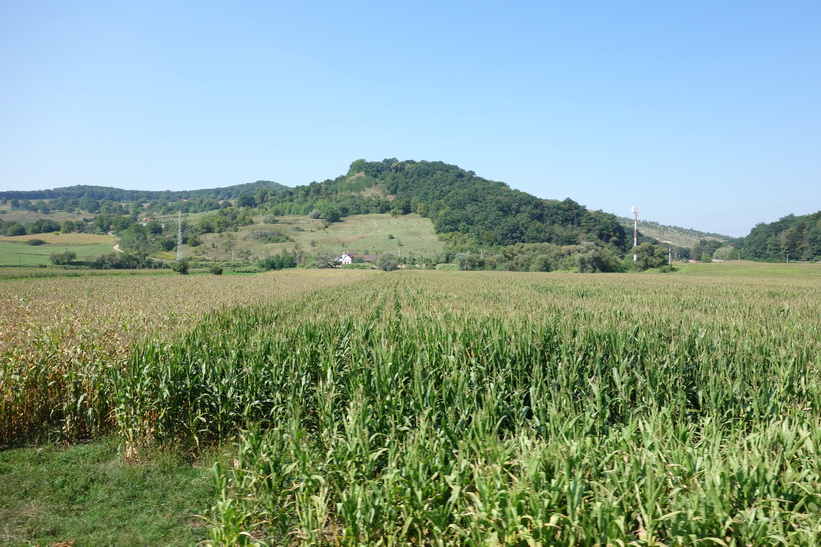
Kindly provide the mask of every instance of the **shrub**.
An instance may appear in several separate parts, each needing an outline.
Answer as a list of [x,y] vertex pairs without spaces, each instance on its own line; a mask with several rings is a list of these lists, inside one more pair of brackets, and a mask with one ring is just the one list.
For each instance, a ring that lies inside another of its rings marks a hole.
[[46,244],[46,241],[39,239],[35,238],[33,239],[26,240],[28,245],[37,246]]
[[62,253],[54,253],[50,256],[50,260],[52,264],[57,265],[67,265],[76,259],[76,253],[72,251],[66,251]]
[[223,273],[223,268],[220,266],[215,264],[211,266],[210,270],[209,270],[212,275],[222,275]]
[[376,267],[384,271],[392,271],[397,269],[398,263],[395,257],[390,253],[385,253],[377,256],[375,263]]
[[172,266],[173,271],[180,274],[185,275],[189,273],[189,265],[187,260],[176,261]]

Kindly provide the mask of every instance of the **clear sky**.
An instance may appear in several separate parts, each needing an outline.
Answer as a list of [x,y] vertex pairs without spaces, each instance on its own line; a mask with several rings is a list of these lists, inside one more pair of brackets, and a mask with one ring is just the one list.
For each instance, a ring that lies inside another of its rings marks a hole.
[[640,205],[640,218],[744,237],[756,223],[821,210],[821,1],[573,2],[469,2],[85,1],[0,0],[0,190],[42,189],[83,184],[154,190],[212,188],[266,179],[293,186],[343,175],[353,160],[389,158],[444,161],[543,198],[570,198],[589,207],[630,217],[630,205]]

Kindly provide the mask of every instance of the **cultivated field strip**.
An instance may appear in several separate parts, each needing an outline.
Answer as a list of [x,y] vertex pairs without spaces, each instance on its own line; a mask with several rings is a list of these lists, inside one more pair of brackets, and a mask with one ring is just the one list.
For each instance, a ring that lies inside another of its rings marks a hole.
[[147,337],[158,343],[171,341],[178,333],[188,331],[208,312],[228,307],[281,302],[297,294],[320,287],[354,282],[370,272],[334,272],[332,276],[314,271],[299,273],[285,272],[248,276],[107,276],[14,280],[0,283],[0,446],[32,439],[77,440],[111,427],[115,402],[110,373],[124,366],[134,344]]
[[279,300],[205,314],[197,325],[174,338],[142,341],[112,376],[117,422],[130,459],[149,445],[198,446],[236,441],[234,464],[216,467],[220,496],[211,512],[214,541],[321,544],[603,544],[690,545],[704,541],[732,545],[784,544],[813,545],[821,540],[821,379],[818,368],[821,351],[821,288],[815,280],[727,277],[533,275],[496,273],[397,272]]

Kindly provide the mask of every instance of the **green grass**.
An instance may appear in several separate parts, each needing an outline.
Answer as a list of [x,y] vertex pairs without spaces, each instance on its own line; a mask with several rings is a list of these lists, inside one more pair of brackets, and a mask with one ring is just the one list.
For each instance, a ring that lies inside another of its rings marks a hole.
[[5,281],[40,278],[67,278],[88,277],[121,276],[162,276],[177,275],[168,270],[95,270],[76,268],[78,269],[66,269],[62,267],[26,267],[6,266],[0,268],[0,282]]
[[[110,243],[84,244],[48,244],[35,246],[29,245],[24,241],[18,242],[0,241],[0,266],[33,266],[50,264],[49,258],[54,253],[62,253],[68,251],[76,252],[78,260],[95,257],[112,252],[114,241]],[[39,237],[35,234],[26,239],[34,239]]]
[[[219,260],[230,260],[229,240],[236,256],[243,249],[247,249],[253,256],[261,259],[267,255],[280,253],[283,249],[291,250],[296,246],[309,253],[319,250],[338,255],[345,251],[357,254],[379,254],[387,252],[404,256],[411,255],[428,258],[443,252],[446,245],[437,238],[430,220],[415,214],[397,216],[372,214],[346,217],[341,221],[323,229],[324,221],[303,216],[278,216],[278,224],[260,224],[244,227],[236,233],[208,234],[201,237],[202,245],[194,249],[193,253]],[[279,230],[294,241],[281,243],[262,243],[251,238],[252,231]]]
[[0,218],[6,222],[14,221],[24,223],[28,223],[45,218],[53,220],[59,223],[67,220],[76,221],[95,216],[96,215],[87,212],[75,213],[70,213],[59,211],[52,212],[47,215],[39,212],[35,212],[19,209],[13,209],[8,205],[0,205]]
[[182,457],[170,453],[158,454],[138,465],[124,464],[118,452],[116,439],[104,439],[91,444],[62,448],[51,446],[10,449],[0,452],[0,545],[47,545],[75,540],[77,545],[192,545],[204,539],[208,533],[204,521],[195,516],[208,509],[215,489],[210,470],[187,462]]
[[765,278],[821,278],[821,263],[771,263],[729,260],[730,261],[703,263],[673,263],[676,270],[684,275],[693,276],[716,277],[720,278],[734,276]]

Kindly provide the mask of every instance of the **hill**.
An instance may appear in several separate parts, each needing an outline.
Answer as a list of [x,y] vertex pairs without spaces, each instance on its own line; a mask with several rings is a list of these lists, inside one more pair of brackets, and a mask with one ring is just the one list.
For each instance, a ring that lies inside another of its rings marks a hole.
[[268,195],[264,202],[256,205],[266,207],[275,214],[305,214],[315,209],[321,217],[332,222],[348,215],[370,213],[390,213],[396,215],[415,213],[432,221],[437,234],[449,241],[459,244],[494,247],[525,243],[549,243],[557,245],[577,245],[586,241],[608,246],[616,252],[623,253],[628,245],[625,229],[613,214],[588,210],[568,197],[562,201],[543,199],[510,188],[507,184],[479,177],[474,172],[441,162],[417,161],[400,161],[393,158],[377,162],[358,160],[352,163],[347,173],[335,179],[294,188],[281,193]]
[[202,199],[227,200],[236,199],[243,194],[254,195],[261,191],[283,192],[287,187],[276,182],[259,180],[255,182],[219,188],[179,191],[160,191],[126,190],[111,187],[78,185],[47,190],[29,191],[8,191],[0,192],[0,199],[10,200],[64,200],[77,199],[106,200],[116,202],[134,202],[173,201],[196,198]]
[[773,223],[756,225],[744,240],[743,247],[743,255],[747,258],[768,261],[801,260],[807,261],[821,259],[821,211],[812,214],[799,216],[788,215]]
[[[703,240],[714,240],[722,242],[727,242],[734,238],[721,234],[704,232],[675,226],[664,225],[657,222],[642,220],[638,220],[638,227],[639,233],[644,236],[650,237],[662,243],[666,243],[683,248],[691,248]],[[619,217],[620,222],[631,235],[634,225],[634,220],[626,217]]]
[[[632,219],[592,210],[570,199],[542,199],[452,165],[437,161],[401,161],[391,158],[376,162],[356,159],[343,176],[292,188],[268,180],[220,188],[173,192],[123,190],[111,187],[77,186],[50,190],[0,192],[0,235],[13,237],[50,232],[116,234],[121,240],[120,248],[138,256],[175,257],[177,213],[184,214],[184,243],[192,254],[208,260],[227,260],[238,256],[247,261],[286,252],[307,256],[329,256],[346,251],[363,254],[390,252],[429,261],[437,258],[456,261],[465,269],[524,269],[537,270],[579,268],[588,259],[594,272],[621,269],[618,263],[632,248]],[[708,259],[718,248],[743,249],[745,257],[758,260],[777,260],[789,253],[795,258],[808,260],[820,255],[818,215],[787,217],[772,225],[759,225],[744,242],[721,235],[645,221],[638,224],[647,246],[640,249],[658,263],[672,245],[675,256]]]

